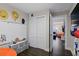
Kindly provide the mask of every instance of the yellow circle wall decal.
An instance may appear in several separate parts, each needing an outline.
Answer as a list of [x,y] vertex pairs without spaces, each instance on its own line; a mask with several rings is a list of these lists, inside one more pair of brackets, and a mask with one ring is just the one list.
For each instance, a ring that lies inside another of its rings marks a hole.
[[2,20],[6,20],[8,18],[8,14],[6,10],[2,9],[0,11],[0,19]]
[[12,13],[12,16],[15,21],[19,18],[19,16],[18,12],[14,10]]

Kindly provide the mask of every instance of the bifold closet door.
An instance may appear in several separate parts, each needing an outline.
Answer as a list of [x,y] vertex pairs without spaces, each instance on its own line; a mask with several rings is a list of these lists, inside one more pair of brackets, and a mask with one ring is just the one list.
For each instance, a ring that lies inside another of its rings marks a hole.
[[35,16],[37,17],[32,17],[29,22],[29,38],[30,46],[38,48],[45,49],[46,47],[46,17],[44,16]]

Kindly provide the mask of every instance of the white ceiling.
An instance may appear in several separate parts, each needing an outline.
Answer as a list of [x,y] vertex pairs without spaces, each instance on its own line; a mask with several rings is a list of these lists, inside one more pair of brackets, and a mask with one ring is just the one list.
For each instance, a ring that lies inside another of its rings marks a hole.
[[10,4],[10,5],[15,7],[27,13],[29,13],[42,10],[49,9],[52,11],[57,12],[65,11],[66,10],[70,10],[72,8],[73,4],[71,3],[12,3],[14,4]]

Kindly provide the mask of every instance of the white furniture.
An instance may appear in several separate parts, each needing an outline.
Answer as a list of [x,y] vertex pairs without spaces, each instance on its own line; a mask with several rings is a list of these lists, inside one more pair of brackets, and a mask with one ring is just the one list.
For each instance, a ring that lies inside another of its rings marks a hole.
[[29,48],[29,44],[27,40],[22,40],[24,41],[21,41],[15,44],[10,45],[10,48],[12,48],[16,50],[17,54]]
[[9,45],[13,44],[11,43],[13,42],[9,42],[5,41],[6,42],[0,42],[0,48],[9,48]]

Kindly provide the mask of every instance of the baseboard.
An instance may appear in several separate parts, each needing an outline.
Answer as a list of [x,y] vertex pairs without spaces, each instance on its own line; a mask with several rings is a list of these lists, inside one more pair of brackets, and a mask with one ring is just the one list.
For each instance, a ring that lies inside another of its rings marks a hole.
[[[38,48],[44,50],[48,52],[49,52],[49,49],[46,49]],[[38,47],[28,46],[31,47],[36,48]]]
[[71,52],[74,57],[74,51],[70,48],[66,48],[66,49],[71,51]]
[[49,52],[49,49],[43,49],[48,52]]
[[73,56],[75,55],[75,53],[72,49],[70,50]]

